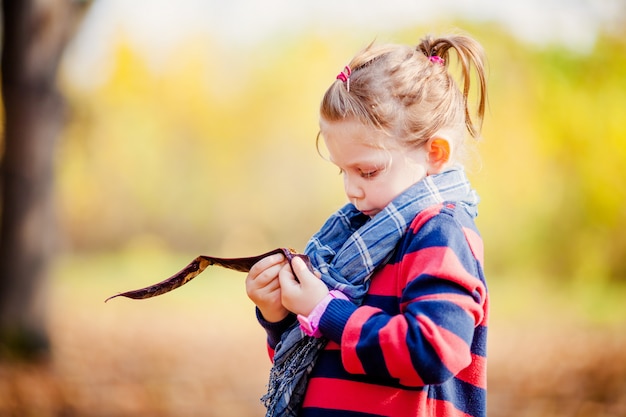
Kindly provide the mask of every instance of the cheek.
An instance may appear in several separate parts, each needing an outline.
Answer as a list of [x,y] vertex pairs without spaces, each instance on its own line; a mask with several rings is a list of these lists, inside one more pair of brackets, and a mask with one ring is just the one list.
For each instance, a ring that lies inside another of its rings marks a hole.
[[368,192],[368,197],[373,204],[381,208],[385,206],[391,202],[395,197],[403,191],[403,190],[396,188],[393,183],[381,183],[371,187]]
[[423,169],[413,169],[409,170],[403,170],[395,172],[394,174],[385,181],[372,186],[369,190],[368,197],[380,207],[384,207],[388,204],[400,194],[417,182],[424,178],[426,173]]

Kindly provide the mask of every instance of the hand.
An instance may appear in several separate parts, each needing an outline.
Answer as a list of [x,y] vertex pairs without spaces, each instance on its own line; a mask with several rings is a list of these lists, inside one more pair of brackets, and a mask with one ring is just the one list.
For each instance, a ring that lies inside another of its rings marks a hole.
[[285,318],[290,312],[282,305],[281,298],[281,290],[278,275],[284,265],[289,265],[283,254],[274,254],[259,261],[252,266],[246,278],[246,292],[248,296],[259,309],[264,319],[270,322],[278,322]]
[[[282,305],[293,313],[308,316],[315,307],[329,292],[328,288],[321,279],[319,273],[315,274],[310,271],[302,259],[296,257],[292,260],[291,267],[287,264],[280,269],[279,278],[282,296]],[[299,281],[296,280],[296,276]]]

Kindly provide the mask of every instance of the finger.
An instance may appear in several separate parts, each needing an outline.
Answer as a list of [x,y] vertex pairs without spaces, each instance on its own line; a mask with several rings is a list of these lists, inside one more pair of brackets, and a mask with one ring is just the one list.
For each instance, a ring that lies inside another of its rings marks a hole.
[[290,264],[288,263],[287,263],[283,265],[279,273],[279,277],[281,274],[290,279],[295,279],[295,274],[294,276],[293,270]]
[[263,301],[271,300],[277,296],[280,297],[280,285],[279,281],[276,276],[275,278],[266,283],[263,283],[258,280],[254,280],[246,281],[246,292],[249,298],[256,302]]
[[284,266],[280,264],[276,264],[271,266],[260,273],[255,279],[255,281],[258,281],[260,286],[265,286],[276,278],[283,267]]
[[300,281],[308,279],[311,279],[311,276],[315,276],[308,268],[305,262],[299,257],[295,257],[291,262],[291,266],[296,276]]
[[268,283],[264,287],[265,290],[270,293],[280,289],[280,283],[278,278],[274,278],[276,279],[273,279]]
[[265,270],[274,265],[279,264],[285,260],[284,254],[278,253],[264,258],[259,261],[252,266],[249,272],[250,275],[255,276],[259,275]]
[[281,288],[291,288],[299,285],[295,275],[293,274],[291,266],[287,264],[280,271],[278,277],[279,277],[279,281]]

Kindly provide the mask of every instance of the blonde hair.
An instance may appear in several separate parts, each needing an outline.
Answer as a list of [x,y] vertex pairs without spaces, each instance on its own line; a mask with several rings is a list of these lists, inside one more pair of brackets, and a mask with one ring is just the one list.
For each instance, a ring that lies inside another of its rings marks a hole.
[[[384,130],[408,146],[420,146],[441,129],[453,130],[457,147],[463,141],[465,128],[473,138],[479,139],[486,102],[486,81],[483,49],[478,42],[462,34],[434,39],[429,36],[425,38],[415,47],[394,44],[370,45],[358,53],[350,62],[343,77],[339,77],[327,90],[321,102],[320,115],[323,120],[330,122],[353,118],[367,125]],[[476,70],[478,98],[475,117],[471,116],[468,100],[470,93],[471,66]],[[450,49],[455,51],[461,68],[462,89],[458,87],[448,69]]]

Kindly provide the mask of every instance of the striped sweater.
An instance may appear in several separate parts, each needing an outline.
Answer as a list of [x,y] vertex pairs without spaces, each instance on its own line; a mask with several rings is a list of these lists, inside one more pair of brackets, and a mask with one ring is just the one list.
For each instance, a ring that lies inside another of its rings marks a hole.
[[[333,300],[322,316],[320,326],[321,333],[330,340],[313,369],[300,415],[304,417],[355,417],[394,416],[477,417],[486,415],[486,358],[488,295],[483,273],[483,250],[482,241],[471,216],[461,205],[446,203],[428,208],[418,214],[399,243],[392,257],[372,278],[371,285],[362,305],[358,307],[349,301]],[[269,323],[258,317],[268,334],[270,356],[282,332],[295,320],[291,316],[279,323]]]

